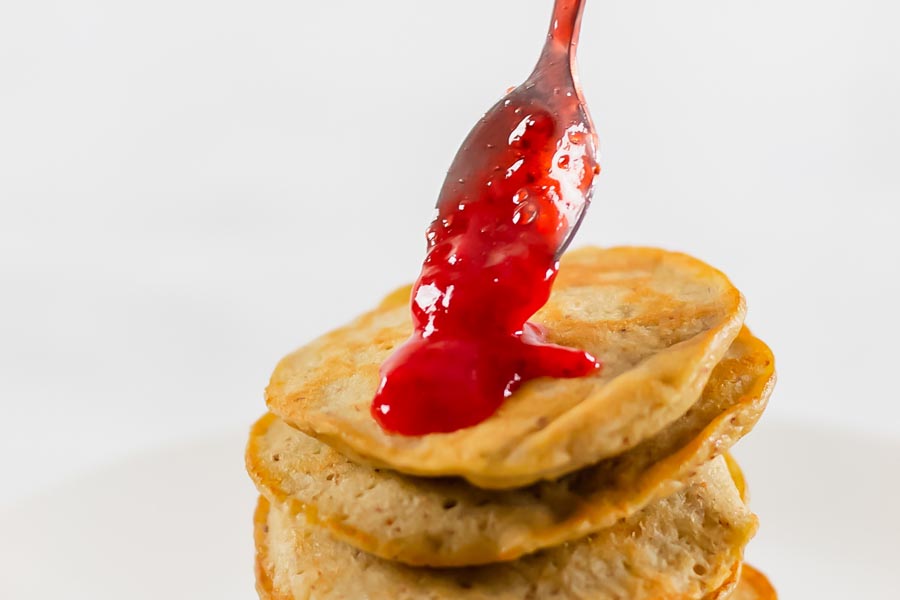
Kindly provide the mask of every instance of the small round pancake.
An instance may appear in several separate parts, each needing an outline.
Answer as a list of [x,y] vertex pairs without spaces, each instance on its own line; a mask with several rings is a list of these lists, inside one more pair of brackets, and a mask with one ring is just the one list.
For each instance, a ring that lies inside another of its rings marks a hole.
[[268,408],[288,423],[348,455],[373,465],[422,476],[462,476],[481,488],[511,488],[558,477],[631,448],[659,432],[685,413],[699,396],[711,372],[739,332],[746,311],[743,298],[722,273],[687,255],[649,248],[624,247],[608,249],[584,248],[565,255],[550,301],[531,320],[544,328],[550,342],[587,350],[603,362],[601,373],[576,379],[541,378],[525,384],[507,400],[494,415],[477,425],[450,433],[415,436],[392,435],[382,430],[368,412],[379,381],[379,366],[412,332],[408,303],[409,290],[394,292],[378,307],[347,325],[327,334],[279,361],[266,392]]
[[623,599],[702,598],[725,585],[741,560],[743,548],[756,530],[756,519],[741,501],[722,459],[716,459],[705,466],[684,490],[652,504],[636,515],[592,536],[507,563],[486,566],[442,570],[408,566],[377,558],[331,538],[324,530],[313,527],[275,506],[267,510],[268,501],[262,500],[257,516],[256,533],[258,553],[259,588],[275,599],[363,599],[378,600],[433,599],[501,599],[516,600],[545,598],[570,599]]
[[744,564],[741,571],[740,583],[732,596],[730,596],[730,600],[777,600],[778,596],[776,591],[765,575],[756,569],[747,564]]
[[[774,382],[774,360],[768,346],[744,329],[714,370],[700,399],[687,413],[657,435],[623,454],[559,479],[513,490],[482,490],[456,478],[420,478],[356,464],[324,444],[292,428],[273,415],[264,416],[252,430],[246,453],[247,470],[263,495],[313,524],[327,528],[332,536],[372,554],[410,564],[442,567],[480,564],[510,560],[545,547],[554,546],[604,528],[642,509],[647,503],[674,492],[698,467],[727,449],[754,426],[765,407]],[[743,491],[743,479],[734,463],[732,473]]]
[[[765,587],[760,587],[760,582],[752,580],[738,580],[741,564],[734,572],[734,580],[730,579],[720,588],[704,597],[703,600],[779,600],[777,595],[763,574],[759,574],[764,580]],[[294,595],[275,592],[272,582],[272,575],[265,570],[272,566],[268,558],[267,549],[264,541],[257,541],[256,572],[257,577],[256,584],[259,600],[294,600]],[[269,503],[261,497],[257,508],[258,522],[265,522],[268,516]],[[258,529],[257,537],[267,534],[267,523]],[[316,600],[308,595],[309,600]],[[681,597],[685,600],[692,600],[685,597]],[[746,565],[742,568],[752,568]]]

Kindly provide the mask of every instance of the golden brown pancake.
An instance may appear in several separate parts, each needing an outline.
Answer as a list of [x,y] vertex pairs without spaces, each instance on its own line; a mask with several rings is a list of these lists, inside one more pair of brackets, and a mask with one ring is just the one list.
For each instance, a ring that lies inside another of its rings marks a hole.
[[419,436],[392,435],[383,431],[370,415],[369,407],[379,381],[379,365],[412,333],[407,290],[390,295],[379,307],[287,356],[277,366],[266,392],[269,409],[288,423],[357,460],[411,474],[427,476],[462,476],[481,488],[510,488],[555,478],[623,452],[658,434],[695,404],[712,371],[739,332],[746,311],[743,298],[722,273],[687,255],[649,248],[610,248],[586,248],[566,254],[550,301],[534,317],[551,342],[587,350],[603,361],[602,373],[577,379],[538,379],[521,386],[494,415],[478,425],[450,433]]
[[[777,594],[763,574],[754,569],[754,573],[763,579],[738,579],[741,569],[739,564],[732,577],[721,588],[706,596],[703,600],[778,600]],[[265,571],[265,565],[269,564],[264,541],[262,546],[257,544],[256,570],[257,574],[257,589],[260,600],[293,600],[293,596],[274,592],[270,574]],[[264,510],[265,514],[261,518],[267,518],[269,506],[266,501],[261,498],[257,511]],[[744,564],[742,569],[753,569],[749,565]],[[262,534],[268,533],[261,530]]]
[[778,596],[776,591],[765,575],[751,566],[745,563],[741,570],[740,582],[734,594],[730,596],[730,600],[777,600]]
[[654,598],[702,598],[726,584],[741,561],[743,548],[756,529],[756,519],[741,500],[722,458],[706,464],[682,491],[648,505],[643,511],[591,536],[509,562],[480,567],[437,569],[408,566],[380,559],[331,538],[324,530],[313,526],[261,498],[256,524],[259,588],[273,598],[402,600],[407,599],[470,599],[585,598],[627,598],[634,600]]
[[[774,360],[767,346],[744,329],[712,374],[700,399],[686,414],[657,435],[622,454],[557,480],[511,490],[482,490],[458,478],[421,478],[356,464],[324,444],[296,430],[273,415],[264,416],[252,430],[247,450],[247,469],[263,495],[314,525],[325,527],[336,538],[378,556],[415,565],[446,566],[473,565],[514,559],[524,554],[582,537],[633,514],[655,499],[672,493],[700,466],[727,449],[754,426],[765,406],[774,381]],[[732,461],[732,475],[743,491],[743,477]]]

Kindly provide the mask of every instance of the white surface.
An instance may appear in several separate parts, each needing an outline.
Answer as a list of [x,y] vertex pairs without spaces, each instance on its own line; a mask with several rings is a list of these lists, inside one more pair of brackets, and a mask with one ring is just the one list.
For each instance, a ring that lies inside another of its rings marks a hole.
[[[239,457],[244,440],[243,432],[129,460],[52,490],[0,517],[0,597],[21,600],[64,598],[68,600],[183,600],[205,599],[246,600],[253,597],[251,515],[256,496],[241,469]],[[783,599],[890,600],[896,597],[896,541],[900,533],[900,514],[894,504],[900,490],[897,479],[885,475],[895,470],[900,444],[830,431],[768,422],[757,429],[737,449],[751,486],[752,505],[759,514],[763,526],[748,550],[748,558],[772,578]]]
[[[422,255],[424,230],[445,169],[469,127],[507,87],[523,80],[538,52],[551,2],[510,0],[305,2],[34,0],[0,3],[0,503],[0,509],[137,452],[244,427],[262,410],[262,389],[278,356],[370,306],[385,292],[416,275]],[[900,438],[900,400],[895,390],[898,285],[900,40],[896,33],[900,5],[882,0],[594,1],[587,6],[580,59],[583,84],[600,132],[604,160],[594,204],[576,243],[661,245],[694,253],[728,272],[750,301],[749,323],[776,351],[781,378],[768,417]]]

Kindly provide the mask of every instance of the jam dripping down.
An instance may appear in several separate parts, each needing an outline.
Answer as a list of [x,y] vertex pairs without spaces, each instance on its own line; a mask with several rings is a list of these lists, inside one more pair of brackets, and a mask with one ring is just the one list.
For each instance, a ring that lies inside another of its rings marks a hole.
[[584,216],[591,197],[594,177],[599,173],[596,136],[575,75],[575,51],[584,0],[557,0],[543,51],[530,77],[490,109],[465,139],[448,172],[437,202],[437,215],[426,232],[427,255],[412,294],[411,307],[415,333],[382,364],[380,384],[371,406],[371,414],[386,431],[408,435],[449,432],[479,423],[493,414],[524,381],[543,376],[563,378],[584,376],[600,368],[600,363],[586,352],[547,343],[539,326],[526,321],[547,302],[558,268],[558,260]]

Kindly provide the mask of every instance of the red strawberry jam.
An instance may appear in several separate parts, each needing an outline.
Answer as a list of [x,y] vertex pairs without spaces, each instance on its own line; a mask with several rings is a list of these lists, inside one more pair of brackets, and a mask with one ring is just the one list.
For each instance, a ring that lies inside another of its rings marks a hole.
[[448,432],[477,424],[490,416],[523,382],[539,377],[572,378],[586,375],[600,368],[599,362],[585,351],[547,343],[540,328],[526,321],[548,300],[561,255],[581,221],[590,200],[594,177],[599,173],[596,137],[575,77],[574,54],[583,0],[557,0],[545,47],[530,78],[491,108],[469,134],[453,161],[437,201],[437,216],[427,230],[427,255],[412,294],[411,307],[415,333],[382,364],[380,384],[371,407],[372,415],[386,431],[409,435]]

